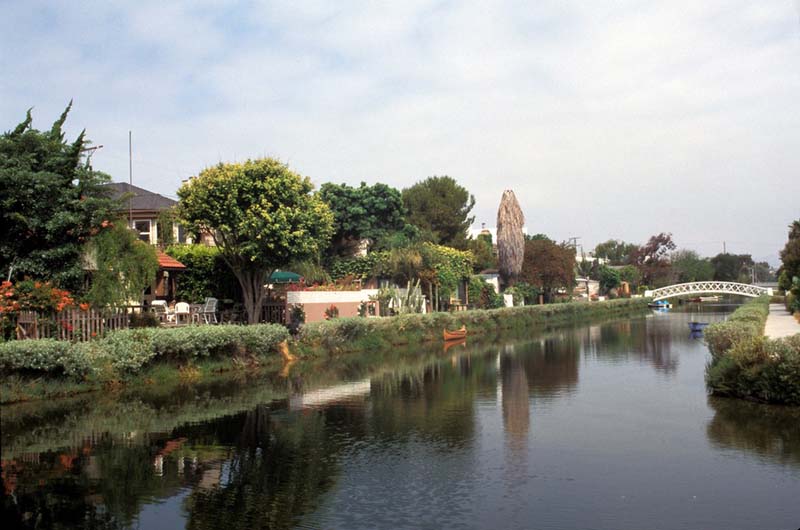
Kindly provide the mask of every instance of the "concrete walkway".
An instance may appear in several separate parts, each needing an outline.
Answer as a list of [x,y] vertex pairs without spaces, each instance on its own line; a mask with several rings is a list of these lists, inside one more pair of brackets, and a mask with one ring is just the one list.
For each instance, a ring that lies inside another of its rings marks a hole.
[[765,331],[765,336],[774,339],[786,337],[800,333],[800,324],[786,309],[784,305],[780,304],[770,304],[769,309],[769,314],[766,322]]

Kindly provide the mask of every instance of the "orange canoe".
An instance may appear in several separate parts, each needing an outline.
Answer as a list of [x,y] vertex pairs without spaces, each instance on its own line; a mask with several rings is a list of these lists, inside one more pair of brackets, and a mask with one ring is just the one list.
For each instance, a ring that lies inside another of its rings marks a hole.
[[465,326],[462,326],[459,330],[453,331],[449,331],[446,329],[443,330],[443,337],[445,341],[449,341],[462,339],[466,337],[467,332]]

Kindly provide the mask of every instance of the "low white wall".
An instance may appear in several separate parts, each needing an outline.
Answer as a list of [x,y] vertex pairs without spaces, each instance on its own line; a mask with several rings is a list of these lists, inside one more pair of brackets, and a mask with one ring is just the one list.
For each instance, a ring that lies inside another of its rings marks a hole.
[[513,295],[511,294],[503,294],[504,303],[505,307],[513,307]]
[[364,289],[359,291],[291,291],[287,292],[287,300],[288,304],[321,304],[334,305],[338,303],[359,303],[370,300],[370,296],[377,295],[378,289]]

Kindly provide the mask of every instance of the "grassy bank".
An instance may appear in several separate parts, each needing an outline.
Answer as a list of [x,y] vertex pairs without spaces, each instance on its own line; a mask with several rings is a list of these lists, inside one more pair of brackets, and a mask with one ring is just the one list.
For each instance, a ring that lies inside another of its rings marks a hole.
[[263,324],[251,326],[189,326],[181,328],[145,328],[116,331],[99,340],[83,343],[73,343],[49,339],[0,342],[0,403],[6,403],[68,395],[122,385],[140,385],[163,384],[173,381],[190,382],[211,377],[216,373],[238,369],[249,370],[264,363],[277,362],[277,344],[288,339],[288,331],[281,325]]
[[751,301],[736,310],[727,321],[714,324],[708,327],[704,333],[712,358],[706,369],[706,384],[714,395],[735,397],[768,403],[800,405],[800,334],[788,338],[773,340],[763,337],[764,329],[769,310],[770,297],[762,297]]
[[[73,343],[51,340],[31,340],[0,343],[0,404],[76,395],[101,389],[125,387],[168,386],[220,380],[228,373],[255,375],[280,369],[282,361],[276,353],[278,344],[289,337],[284,326],[263,324],[251,326],[189,326],[181,328],[145,328],[112,332],[102,339],[86,343]],[[470,341],[495,340],[500,334],[509,335],[589,320],[606,318],[639,312],[647,308],[644,299],[588,303],[570,303],[448,313],[418,314],[379,319],[355,318],[339,319],[306,325],[297,339],[291,342],[291,350],[304,360],[327,359],[338,353],[363,353],[387,351],[394,347],[442,341],[442,328],[454,329],[464,325],[468,328]],[[336,362],[347,363],[344,358],[338,357]]]
[[580,302],[446,313],[412,314],[383,319],[345,318],[309,324],[303,327],[295,348],[305,356],[357,351],[436,341],[442,341],[442,329],[455,329],[466,326],[470,340],[500,332],[523,329],[544,329],[585,320],[618,316],[642,311],[647,308],[647,301],[643,299],[622,299],[610,301],[589,303]]

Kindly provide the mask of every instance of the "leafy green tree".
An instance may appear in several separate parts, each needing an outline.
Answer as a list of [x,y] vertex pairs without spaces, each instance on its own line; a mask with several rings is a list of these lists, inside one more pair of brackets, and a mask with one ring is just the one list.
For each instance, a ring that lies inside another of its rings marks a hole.
[[538,288],[545,296],[548,301],[552,300],[554,293],[560,288],[571,289],[575,283],[575,252],[573,248],[557,244],[549,240],[531,240],[526,242],[522,270],[519,277],[520,280]]
[[780,287],[787,289],[791,286],[792,277],[800,277],[800,218],[789,225],[789,232],[788,239],[786,244],[780,253],[782,264],[779,271],[779,275],[783,275],[788,281],[783,282],[789,284]]
[[471,251],[474,257],[474,272],[478,273],[483,270],[489,269],[493,269],[497,267],[497,258],[494,253],[493,247],[491,243],[491,235],[488,238],[479,236],[478,238],[467,240],[467,250]]
[[517,296],[521,297],[523,301],[522,305],[536,305],[538,302],[539,292],[538,288],[525,282],[518,282],[513,286],[515,301],[515,305],[517,305]]
[[114,223],[110,223],[91,239],[86,249],[86,261],[91,262],[88,267],[91,272],[91,285],[86,295],[87,300],[97,307],[124,305],[130,302],[140,303],[145,289],[154,283],[158,267],[158,261],[155,249],[150,245],[140,241],[135,232],[129,229],[123,219]]
[[767,261],[763,261],[754,263],[755,277],[756,282],[773,282],[777,280],[777,276],[774,270]]
[[710,260],[714,270],[714,274],[713,279],[719,281],[729,281],[733,282],[742,281],[749,284],[749,271],[754,262],[749,254],[744,254],[740,255],[725,253],[721,253]]
[[186,269],[180,273],[177,283],[176,297],[181,301],[196,303],[203,301],[207,297],[214,297],[220,299],[239,299],[241,290],[238,281],[217,247],[195,244],[175,244],[166,248],[165,253],[186,265]]
[[621,285],[621,276],[619,271],[610,267],[604,265],[599,268],[599,278],[600,288],[603,293],[607,293],[613,289],[615,289]]
[[448,176],[432,176],[402,191],[403,202],[408,212],[407,221],[418,227],[436,243],[461,249],[466,247],[468,229],[474,221],[474,216],[469,215],[475,204],[475,198],[453,178]]
[[468,296],[470,304],[479,309],[490,309],[499,308],[504,306],[504,301],[503,296],[497,293],[493,284],[488,283],[481,277],[476,275],[470,277],[468,285]]
[[619,269],[621,281],[628,282],[634,293],[641,283],[641,274],[638,269],[634,266],[630,265],[626,265]]
[[714,278],[714,268],[709,259],[701,258],[697,252],[690,250],[680,250],[673,253],[670,257],[673,277],[673,281],[677,283],[681,283],[710,280]]
[[612,265],[625,265],[631,263],[631,257],[639,246],[619,240],[612,239],[599,244],[595,248],[594,253],[595,257],[606,259]]
[[549,241],[555,243],[555,240],[554,240],[550,238],[546,235],[542,233],[536,233],[538,234],[530,235],[525,234],[525,241],[531,241],[542,240]]
[[405,209],[400,192],[396,189],[379,182],[369,187],[364,182],[357,188],[344,184],[325,183],[321,186],[319,194],[322,200],[328,204],[334,216],[334,234],[329,250],[332,255],[351,255],[362,239],[369,239],[374,243],[383,240],[391,234],[403,230],[405,223]]
[[593,280],[599,280],[600,278],[599,265],[597,260],[583,259],[579,262],[576,261],[575,267],[576,273],[579,277],[592,279]]
[[267,279],[276,268],[287,265],[292,261],[315,255],[327,244],[333,232],[333,215],[325,202],[313,193],[311,180],[290,170],[286,164],[274,159],[247,160],[243,163],[219,164],[204,170],[196,177],[189,180],[178,190],[180,216],[196,229],[210,232],[226,263],[230,266],[242,287],[244,304],[250,324],[258,322]]
[[12,267],[14,277],[21,278],[26,276],[54,281],[59,287],[79,292],[84,284],[81,257],[84,245],[116,208],[115,203],[109,199],[102,185],[110,180],[108,176],[91,170],[83,160],[83,152],[88,143],[82,131],[72,143],[67,142],[62,129],[71,108],[71,102],[49,131],[40,131],[32,127],[32,116],[29,110],[24,121],[0,137],[0,275],[7,276]]

